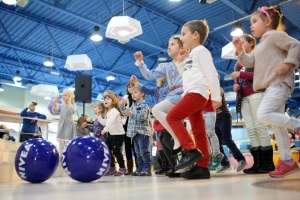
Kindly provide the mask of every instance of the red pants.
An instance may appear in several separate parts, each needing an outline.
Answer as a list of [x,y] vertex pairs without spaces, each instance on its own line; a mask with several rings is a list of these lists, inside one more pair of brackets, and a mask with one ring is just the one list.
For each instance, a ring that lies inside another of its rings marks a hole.
[[[177,137],[183,149],[188,151],[194,149],[198,148],[202,153],[204,157],[203,159],[197,162],[197,166],[207,168],[209,164],[209,149],[208,145],[209,145],[205,127],[204,119],[203,118],[202,111],[208,101],[204,97],[199,94],[195,93],[187,93],[170,111],[167,116],[167,121],[169,125],[172,129]],[[182,122],[187,116],[191,124],[192,133],[194,134],[195,142],[193,140],[191,136],[185,127]]]

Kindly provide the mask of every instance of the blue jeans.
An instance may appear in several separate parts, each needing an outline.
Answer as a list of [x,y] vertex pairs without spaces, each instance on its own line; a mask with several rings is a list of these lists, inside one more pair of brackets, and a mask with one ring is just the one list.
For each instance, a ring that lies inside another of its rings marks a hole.
[[224,156],[221,162],[221,165],[224,166],[230,165],[230,164],[227,157],[224,152],[224,150],[221,142],[223,141],[223,142],[229,149],[232,153],[233,157],[238,161],[245,160],[245,158],[232,139],[231,131],[232,125],[232,119],[231,115],[227,115],[217,119],[216,122],[215,130],[219,140],[221,153],[222,153],[225,155]]
[[151,172],[151,165],[150,150],[149,145],[150,147],[150,140],[149,136],[141,134],[137,134],[131,139],[133,139],[134,147],[136,153],[137,159],[137,163],[138,167],[136,171],[139,173],[143,171],[144,172]]

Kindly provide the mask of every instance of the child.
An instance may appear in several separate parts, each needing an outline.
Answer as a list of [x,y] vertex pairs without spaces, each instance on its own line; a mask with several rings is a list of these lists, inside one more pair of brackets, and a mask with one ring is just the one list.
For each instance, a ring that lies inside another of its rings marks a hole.
[[[221,99],[220,94],[220,89],[217,72],[212,61],[212,57],[210,53],[203,45],[208,35],[209,29],[205,20],[193,20],[184,24],[181,30],[181,39],[184,49],[180,51],[177,62],[178,71],[182,74],[183,88],[184,92],[183,97],[172,109],[167,116],[167,121],[177,137],[184,152],[180,161],[175,167],[176,170],[189,166],[197,162],[197,164],[188,171],[181,174],[181,177],[189,179],[207,179],[211,177],[208,169],[209,159],[209,154],[208,143],[202,111],[206,104],[211,92],[212,107],[215,109],[220,106]],[[191,130],[195,137],[195,144],[182,122],[188,116],[191,126]],[[190,51],[188,56],[187,48]]]
[[[164,127],[162,128],[166,130],[156,130],[158,143],[157,144],[161,143],[161,144],[163,151],[158,151],[160,156],[162,157],[166,156],[167,158],[168,163],[164,163],[164,159],[161,159],[161,168],[160,173],[159,172],[159,171],[154,173],[157,174],[166,173],[165,172],[170,164],[171,168],[168,172],[167,170],[166,176],[171,177],[179,177],[181,173],[175,173],[175,172],[174,168],[176,164],[176,160],[174,156],[172,154],[172,150],[174,145],[174,141],[172,140],[172,136],[168,133],[166,129]],[[143,93],[154,96],[154,100],[155,104],[157,104],[165,99],[169,92],[169,88],[168,86],[166,77],[162,77],[157,79],[156,82],[156,87],[152,88],[148,88],[138,82],[137,78],[133,75],[130,80],[131,82],[137,90],[141,90]],[[154,124],[155,125],[155,121]],[[155,130],[155,126],[154,127]]]
[[216,114],[216,119],[215,130],[219,140],[219,144],[221,152],[225,155],[224,156],[221,162],[221,164],[216,170],[217,173],[223,173],[226,171],[231,169],[229,160],[228,159],[224,152],[223,145],[222,147],[222,142],[228,147],[232,154],[234,158],[238,161],[238,165],[236,171],[239,172],[243,170],[246,166],[247,164],[246,160],[244,156],[238,148],[234,141],[232,139],[231,129],[232,127],[232,118],[231,113],[228,108],[227,103],[226,103],[223,89],[221,88],[222,105],[217,109]]
[[87,118],[82,116],[80,117],[79,117],[77,121],[76,130],[77,136],[85,136],[89,135],[89,130],[85,127],[87,127]]
[[182,85],[182,79],[174,63],[177,61],[178,54],[182,47],[182,43],[179,35],[175,35],[170,38],[168,46],[168,55],[173,59],[172,62],[164,63],[160,64],[161,66],[154,69],[150,71],[147,67],[143,60],[143,56],[142,52],[138,51],[134,55],[136,62],[135,64],[139,69],[144,78],[148,80],[154,80],[158,78],[165,77],[167,78],[168,88],[169,86],[169,92],[164,100],[157,104],[152,108],[152,112],[154,116],[167,130],[172,136],[174,140],[173,154],[175,155],[180,152],[181,148],[180,149],[180,144],[176,136],[173,131],[170,127],[166,120],[167,113],[171,110],[174,105],[180,100],[183,92]]
[[105,126],[106,122],[106,117],[107,109],[104,104],[103,102],[98,102],[94,104],[93,111],[96,116],[97,116],[93,123],[93,126],[89,126],[87,127],[89,131],[93,133],[95,137],[99,138],[100,139],[105,142],[107,137],[107,135],[101,135],[101,132]]
[[113,153],[116,158],[120,168],[116,173],[114,161],[114,159],[111,159],[111,165],[109,170],[108,173],[113,174],[115,175],[113,176],[121,176],[125,174],[126,172],[123,156],[121,149],[122,146],[124,141],[124,136],[125,132],[122,123],[121,114],[120,110],[117,96],[111,92],[106,91],[104,94],[104,104],[107,109],[108,107],[107,117],[105,126],[101,132],[102,135],[109,133],[106,140],[106,143],[108,147]]
[[[232,78],[237,80],[233,87],[233,91],[241,91],[242,97],[241,111],[250,140],[251,144],[250,153],[252,154],[254,162],[252,167],[247,169],[243,170],[244,173],[267,173],[275,169],[273,161],[273,152],[270,139],[268,132],[267,126],[258,121],[256,116],[257,110],[263,97],[263,92],[255,92],[253,89],[253,76],[254,72],[253,68],[246,68],[237,62],[235,66],[235,71],[231,75]],[[240,37],[241,44],[247,54],[251,53],[256,45],[256,41],[254,37],[247,34],[245,34]]]
[[253,87],[254,91],[264,91],[264,95],[257,112],[257,119],[263,123],[271,125],[272,128],[275,134],[280,156],[280,159],[275,170],[268,174],[272,177],[282,177],[299,170],[297,163],[292,159],[289,140],[287,132],[287,128],[298,130],[300,129],[300,120],[295,118],[289,117],[284,114],[285,103],[293,91],[294,87],[294,69],[298,68],[300,60],[300,42],[289,36],[285,32],[277,30],[283,27],[281,20],[281,15],[278,10],[272,7],[260,7],[251,17],[251,31],[254,37],[261,37],[259,45],[249,54],[246,53],[241,44],[239,38],[235,38],[233,42],[239,54],[238,59],[239,63],[246,67],[254,67],[254,74]]
[[127,136],[131,138],[133,142],[137,158],[137,170],[130,175],[134,176],[151,176],[151,161],[149,145],[150,145],[150,128],[149,123],[150,117],[150,113],[148,105],[144,102],[145,94],[140,91],[135,91],[132,93],[132,97],[135,102],[129,109],[125,108],[124,104],[121,104],[122,110],[125,115],[129,117],[127,132]]
[[76,111],[77,108],[74,99],[74,95],[73,91],[66,89],[64,90],[63,91],[63,95],[62,99],[63,103],[58,105],[58,99],[53,100],[53,104],[52,111],[56,113],[60,113],[60,118],[58,124],[57,137],[59,144],[59,153],[61,157],[64,148],[69,141],[76,137],[76,127],[73,119],[73,115]]

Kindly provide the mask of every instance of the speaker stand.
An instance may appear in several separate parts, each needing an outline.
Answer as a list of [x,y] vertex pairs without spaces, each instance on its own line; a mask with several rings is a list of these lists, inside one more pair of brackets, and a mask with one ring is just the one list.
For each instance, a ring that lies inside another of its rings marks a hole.
[[85,114],[85,101],[81,102],[83,103],[83,113],[82,115],[84,118]]

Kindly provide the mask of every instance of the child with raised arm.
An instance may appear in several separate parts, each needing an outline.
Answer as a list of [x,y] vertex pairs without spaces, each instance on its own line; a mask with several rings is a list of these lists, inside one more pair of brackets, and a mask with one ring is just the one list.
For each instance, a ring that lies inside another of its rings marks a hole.
[[152,113],[155,118],[165,127],[172,136],[174,140],[173,155],[179,153],[181,149],[179,141],[167,122],[166,119],[167,114],[180,99],[183,92],[182,83],[182,79],[174,63],[177,61],[178,54],[182,47],[182,43],[180,39],[180,35],[175,35],[170,38],[168,46],[168,55],[173,59],[172,62],[162,63],[160,64],[161,66],[151,70],[148,69],[146,64],[143,61],[143,54],[139,51],[134,53],[135,60],[135,64],[139,69],[139,70],[146,80],[155,80],[162,77],[166,77],[169,89],[169,92],[164,100],[157,104],[152,108]]
[[63,102],[62,104],[58,104],[58,99],[53,100],[53,109],[52,107],[53,112],[58,113],[60,114],[60,118],[58,123],[57,138],[57,139],[59,143],[59,153],[61,157],[64,148],[69,141],[76,137],[76,127],[73,119],[73,115],[76,111],[77,108],[74,99],[74,95],[73,91],[66,89],[64,91],[63,89],[63,94],[62,98]]
[[104,104],[107,109],[108,107],[107,117],[105,126],[101,132],[102,135],[109,133],[106,140],[106,143],[108,147],[113,153],[116,158],[120,168],[116,173],[115,170],[115,166],[114,159],[111,159],[111,165],[109,170],[108,173],[115,176],[121,176],[125,174],[126,170],[122,152],[121,149],[122,146],[124,141],[124,136],[125,132],[122,124],[121,113],[118,100],[118,97],[114,94],[110,92],[104,92]]
[[135,102],[129,109],[125,109],[124,101],[121,105],[121,108],[124,114],[129,117],[127,132],[127,136],[131,138],[134,144],[134,148],[136,153],[137,159],[137,170],[130,175],[135,176],[151,176],[151,165],[150,148],[149,150],[150,142],[150,127],[149,123],[150,119],[150,111],[148,105],[144,102],[145,97],[144,93],[136,90],[132,93],[132,97]]
[[300,130],[300,120],[292,117],[284,115],[285,102],[290,96],[294,89],[295,74],[294,69],[299,68],[300,56],[300,42],[289,36],[284,31],[279,31],[283,26],[281,22],[281,13],[276,9],[272,7],[260,7],[251,17],[251,31],[254,37],[261,37],[260,42],[250,54],[247,54],[243,48],[239,38],[234,38],[233,42],[239,54],[238,61],[244,66],[249,68],[254,67],[254,74],[253,87],[254,91],[264,91],[264,95],[260,105],[257,111],[257,119],[263,123],[270,125],[274,131],[280,156],[280,159],[274,171],[268,173],[272,177],[282,177],[299,170],[297,163],[292,159],[288,135],[287,128],[296,130]]
[[[235,72],[231,73],[231,77],[236,80],[232,90],[236,91],[240,91],[242,98],[241,107],[241,111],[245,124],[246,129],[251,143],[250,153],[252,154],[254,162],[252,167],[251,167],[242,171],[245,173],[253,174],[254,173],[268,173],[275,170],[273,159],[273,151],[268,130],[266,125],[258,121],[256,116],[257,110],[263,98],[263,92],[255,92],[253,89],[253,82],[254,68],[246,68],[237,62],[235,66]],[[256,45],[256,41],[254,37],[248,34],[243,34],[240,38],[243,47],[248,54],[252,52]]]
[[[167,121],[177,137],[184,151],[181,159],[175,167],[177,170],[193,164],[196,162],[196,165],[186,172],[181,174],[181,177],[189,179],[210,179],[210,174],[208,167],[210,158],[209,157],[208,139],[206,133],[204,121],[202,112],[211,94],[212,106],[216,110],[221,104],[220,87],[217,73],[214,65],[212,61],[212,57],[210,53],[203,45],[209,33],[209,28],[205,20],[193,20],[184,24],[181,30],[181,39],[184,49],[180,51],[177,65],[178,71],[182,74],[183,88],[184,92],[183,97],[172,109],[167,116]],[[191,125],[192,132],[195,138],[195,143],[181,121],[188,117]]]

